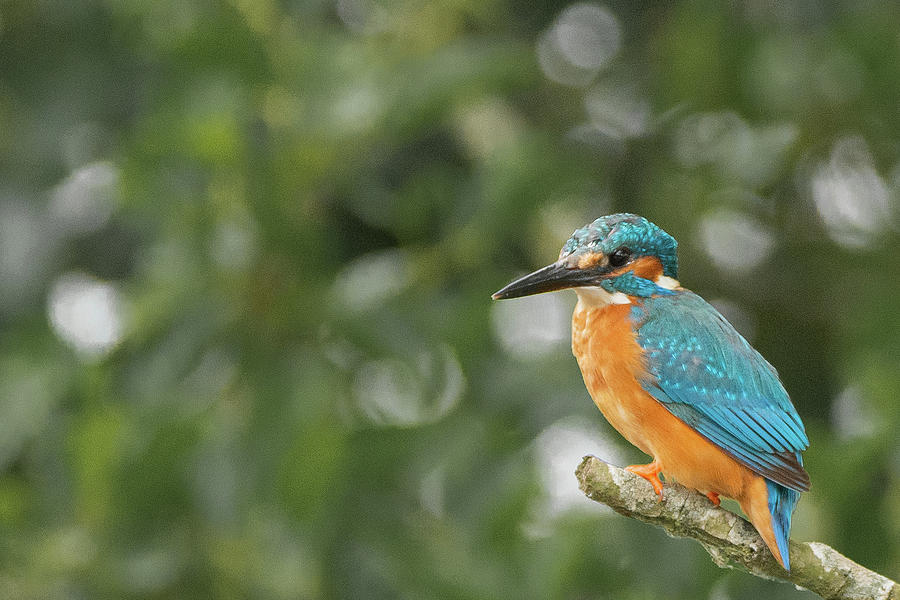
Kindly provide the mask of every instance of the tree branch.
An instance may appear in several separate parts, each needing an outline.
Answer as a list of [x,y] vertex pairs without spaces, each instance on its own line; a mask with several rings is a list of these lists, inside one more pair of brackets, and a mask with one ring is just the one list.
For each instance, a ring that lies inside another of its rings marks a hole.
[[590,499],[607,505],[620,514],[662,527],[670,536],[694,538],[704,546],[716,564],[724,568],[742,567],[756,576],[789,582],[811,591],[828,600],[900,600],[900,586],[895,582],[852,561],[825,544],[814,542],[790,542],[791,571],[787,572],[777,563],[752,525],[736,514],[714,506],[703,496],[678,485],[665,485],[664,501],[659,501],[648,482],[633,474],[588,455],[575,470],[581,489]]

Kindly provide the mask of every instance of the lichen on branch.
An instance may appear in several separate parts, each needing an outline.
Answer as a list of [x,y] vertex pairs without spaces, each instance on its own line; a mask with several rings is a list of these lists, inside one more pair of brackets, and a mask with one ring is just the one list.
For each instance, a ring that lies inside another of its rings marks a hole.
[[852,561],[825,544],[814,542],[790,542],[791,572],[785,571],[776,561],[752,525],[736,514],[712,505],[706,497],[678,485],[665,485],[664,500],[659,501],[650,484],[636,475],[591,456],[586,456],[576,470],[581,490],[591,499],[604,504],[623,515],[662,527],[669,535],[693,538],[701,543],[719,567],[740,567],[759,577],[788,582],[809,590],[828,600],[900,600],[900,586],[895,582]]

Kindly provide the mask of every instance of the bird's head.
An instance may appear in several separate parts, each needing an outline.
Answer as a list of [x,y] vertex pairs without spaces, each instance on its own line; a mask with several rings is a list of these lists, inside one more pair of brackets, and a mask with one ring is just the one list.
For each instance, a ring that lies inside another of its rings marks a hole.
[[626,212],[599,218],[576,231],[563,247],[557,261],[515,281],[493,294],[493,299],[506,299],[575,287],[580,296],[598,303],[627,303],[629,296],[647,297],[658,293],[669,293],[677,285],[677,241],[656,225],[642,217]]

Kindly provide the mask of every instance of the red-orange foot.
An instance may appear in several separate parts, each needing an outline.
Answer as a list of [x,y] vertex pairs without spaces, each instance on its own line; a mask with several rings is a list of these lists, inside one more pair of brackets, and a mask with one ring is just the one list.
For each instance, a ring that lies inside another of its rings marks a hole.
[[659,477],[661,469],[656,460],[651,463],[646,465],[633,465],[625,467],[625,470],[635,474],[647,480],[652,486],[659,497],[660,502],[663,498],[663,484]]
[[714,506],[718,506],[720,505],[720,501],[719,494],[714,492],[707,492],[706,497],[712,502]]

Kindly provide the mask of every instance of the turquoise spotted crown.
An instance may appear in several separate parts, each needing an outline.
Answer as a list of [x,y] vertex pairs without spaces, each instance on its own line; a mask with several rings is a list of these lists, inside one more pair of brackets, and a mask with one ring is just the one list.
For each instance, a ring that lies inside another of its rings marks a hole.
[[622,246],[629,248],[635,256],[657,256],[662,264],[664,275],[677,279],[678,262],[677,257],[677,241],[671,236],[655,224],[640,216],[628,213],[618,213],[596,219],[591,223],[575,231],[570,239],[565,243],[560,254],[560,258],[566,257],[582,249],[601,252],[608,255]]

